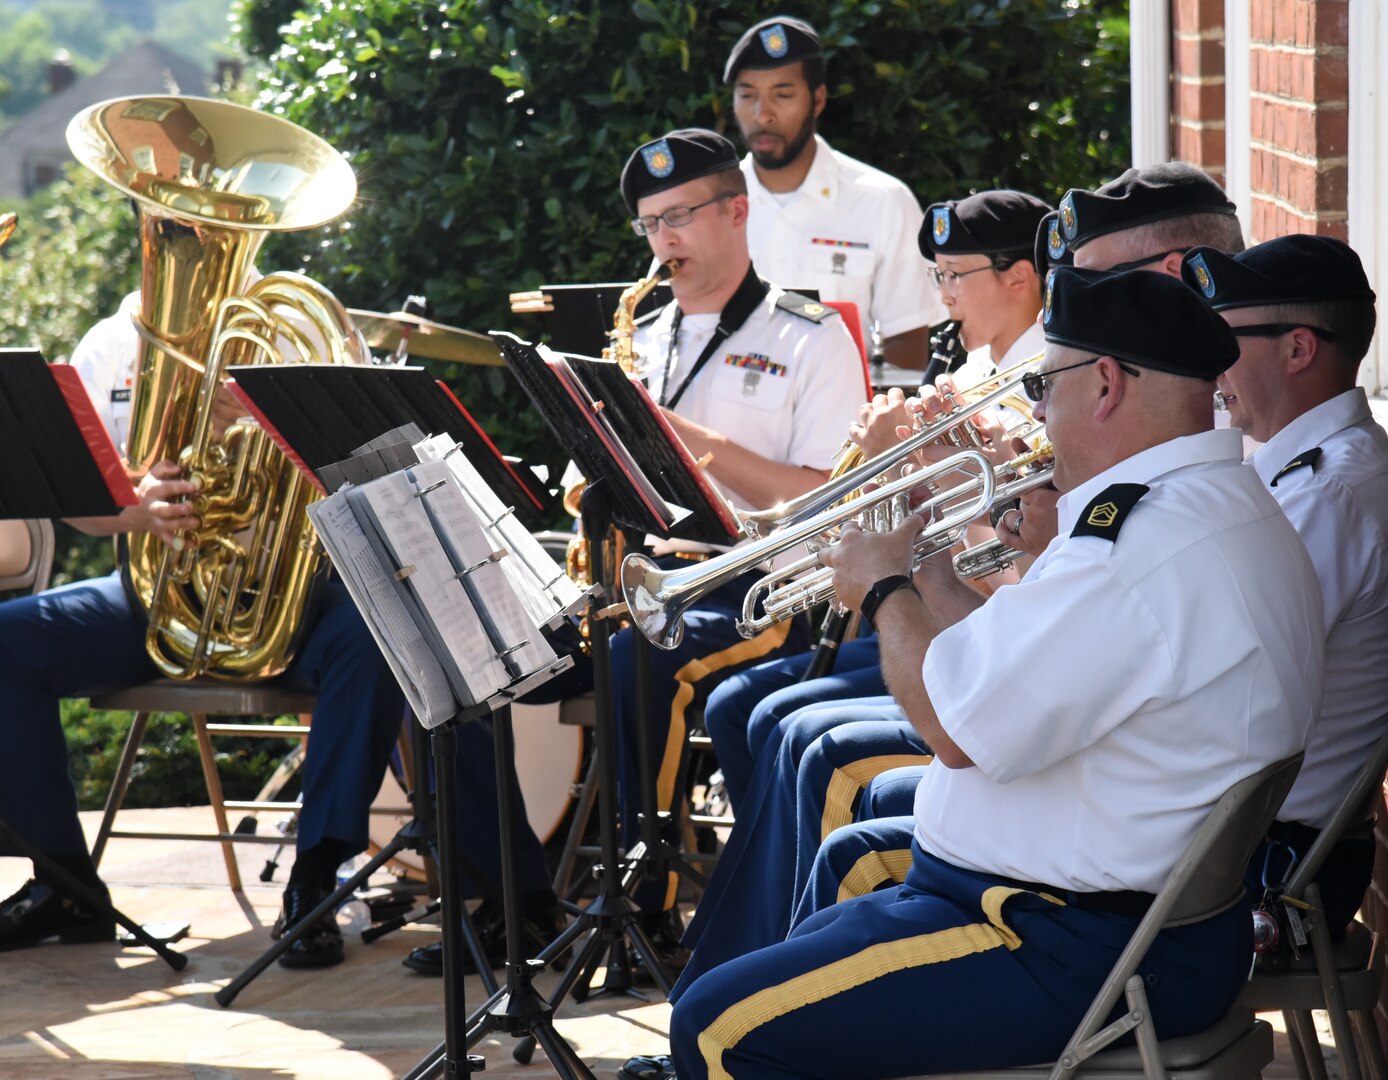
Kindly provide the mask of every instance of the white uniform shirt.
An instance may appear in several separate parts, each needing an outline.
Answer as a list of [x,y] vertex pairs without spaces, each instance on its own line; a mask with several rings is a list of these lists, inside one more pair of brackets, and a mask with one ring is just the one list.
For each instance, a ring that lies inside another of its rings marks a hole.
[[980,349],[969,353],[964,364],[957,368],[952,377],[960,390],[967,389],[989,379],[994,375],[1041,353],[1045,347],[1044,331],[1039,323],[1032,323],[1007,349],[1001,359],[994,361],[989,349]]
[[875,322],[884,339],[942,321],[946,317],[917,242],[924,215],[914,195],[900,180],[835,151],[816,134],[814,162],[798,190],[786,195],[774,195],[759,182],[750,153],[741,164],[749,189],[748,243],[754,263],[764,277],[786,288],[816,288],[822,300],[856,302],[865,338]]
[[[719,432],[744,447],[779,463],[818,469],[829,468],[864,397],[861,356],[842,320],[834,314],[819,324],[776,307],[783,290],[774,287],[736,332],[721,344],[683,394],[675,410],[676,414]],[[715,314],[683,316],[666,393],[666,369],[675,304],[670,304],[636,334],[634,344],[641,359],[649,392],[658,402],[675,394],[713,334],[719,317]],[[733,491],[734,500],[746,508],[750,502]]]
[[[1062,497],[1058,510],[1059,533],[1020,583],[998,590],[983,607],[937,637],[924,657],[923,681],[945,730],[977,767],[952,770],[937,763],[925,770],[915,801],[915,836],[926,850],[961,867],[1083,891],[1157,890],[1212,806],[1231,784],[1302,748],[1321,696],[1320,591],[1306,550],[1254,472],[1241,466],[1241,439],[1235,431],[1212,431],[1172,440],[1134,455]],[[1070,535],[1078,516],[1099,493],[1114,483],[1140,483],[1151,488],[1122,523],[1116,540]]]
[[1278,817],[1321,829],[1330,817],[1382,730],[1382,718],[1388,710],[1388,435],[1372,418],[1365,391],[1356,387],[1295,418],[1248,459],[1264,483],[1269,485],[1281,470],[1305,451],[1319,446],[1322,454],[1314,464],[1290,471],[1270,490],[1307,547],[1322,586],[1326,632],[1324,693],[1319,719],[1307,744],[1305,763]]
[[126,441],[129,425],[135,354],[139,339],[131,317],[138,312],[140,297],[139,292],[132,292],[123,299],[116,313],[95,324],[83,337],[74,351],[69,362],[77,371],[91,397],[96,410],[121,456],[126,454]]

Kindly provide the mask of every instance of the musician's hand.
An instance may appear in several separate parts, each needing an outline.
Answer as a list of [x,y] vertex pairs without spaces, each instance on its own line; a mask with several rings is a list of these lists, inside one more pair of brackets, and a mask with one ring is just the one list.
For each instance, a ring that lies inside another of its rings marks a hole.
[[221,442],[228,428],[247,415],[245,408],[223,384],[219,388],[214,399],[212,425],[215,440]]
[[822,553],[821,562],[834,570],[834,588],[836,599],[850,610],[858,610],[867,592],[875,582],[885,577],[910,573],[914,555],[914,542],[926,524],[921,517],[913,514],[908,516],[898,528],[889,532],[864,532],[852,523],[844,525],[838,541]]
[[871,458],[894,446],[910,433],[911,417],[907,410],[908,400],[900,388],[893,387],[885,394],[878,394],[870,401],[860,406],[858,420],[849,427],[849,437],[862,451],[866,458]]
[[1008,546],[1033,556],[1040,555],[1057,533],[1057,505],[1060,494],[1054,487],[1047,486],[1030,491],[1020,496],[1020,509],[1006,512],[999,521],[996,531],[998,538]]
[[147,532],[176,547],[181,547],[177,534],[181,531],[197,528],[199,520],[189,504],[179,500],[196,492],[198,487],[192,482],[181,478],[182,470],[175,461],[162,461],[155,463],[136,488],[140,503],[123,511],[122,516],[130,515],[127,532]]

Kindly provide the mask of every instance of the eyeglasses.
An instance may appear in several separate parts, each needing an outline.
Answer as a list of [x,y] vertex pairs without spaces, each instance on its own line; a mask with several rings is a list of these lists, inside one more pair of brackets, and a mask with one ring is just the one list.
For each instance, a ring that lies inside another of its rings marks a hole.
[[692,221],[695,211],[712,204],[734,197],[737,193],[725,192],[703,203],[687,207],[673,207],[658,215],[650,215],[631,219],[631,226],[637,236],[646,236],[657,232],[662,222],[672,228],[684,227]]
[[961,279],[974,274],[990,270],[999,270],[1007,268],[996,263],[990,263],[985,266],[962,272],[947,270],[942,271],[936,267],[931,267],[928,271],[936,286],[952,296],[957,294]]
[[[1051,379],[1059,373],[1091,365],[1104,358],[1104,355],[1095,355],[1084,361],[1043,372],[1028,372],[1022,376],[1023,389],[1028,399],[1034,402],[1041,402],[1048,392]],[[1119,362],[1118,367],[1125,373],[1134,377],[1139,377],[1140,373],[1137,369]]]
[[1279,324],[1256,324],[1244,326],[1230,326],[1231,332],[1237,337],[1251,337],[1274,338],[1282,336],[1296,329],[1305,329],[1310,331],[1318,338],[1327,342],[1333,342],[1337,339],[1335,334],[1323,328],[1307,324],[1293,323]]
[[1187,249],[1179,248],[1165,251],[1143,258],[1116,264],[1106,268],[1106,272],[1115,273],[1130,271],[1141,268],[1163,260],[1174,254],[1185,254]]

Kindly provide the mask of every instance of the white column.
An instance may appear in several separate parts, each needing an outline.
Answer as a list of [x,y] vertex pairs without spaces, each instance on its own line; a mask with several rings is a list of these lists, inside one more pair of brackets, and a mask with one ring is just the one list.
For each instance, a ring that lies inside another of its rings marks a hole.
[[[1379,298],[1380,321],[1388,300],[1388,209],[1380,205],[1382,183],[1388,163],[1388,140],[1381,131],[1388,118],[1388,66],[1381,62],[1388,44],[1388,20],[1377,3],[1353,3],[1349,5],[1349,111],[1348,218],[1349,242],[1363,260],[1370,282]],[[1385,335],[1381,326],[1360,370],[1360,383],[1372,394],[1381,394],[1388,383],[1388,350],[1384,346]]]
[[1246,239],[1251,229],[1251,135],[1250,0],[1225,0],[1224,30],[1226,95],[1225,108],[1226,141],[1225,189],[1228,196],[1237,208]]
[[1170,74],[1171,56],[1171,41],[1169,0],[1130,0],[1130,30],[1132,141],[1132,165],[1139,167],[1162,163],[1170,160],[1171,94]]

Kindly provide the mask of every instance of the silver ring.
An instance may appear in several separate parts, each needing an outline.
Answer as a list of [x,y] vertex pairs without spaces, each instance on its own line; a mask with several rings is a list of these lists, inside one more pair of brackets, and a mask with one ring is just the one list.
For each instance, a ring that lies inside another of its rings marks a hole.
[[[1019,535],[1023,522],[1023,514],[1021,510],[1016,508],[1012,508],[1003,513],[1000,523],[1005,530]],[[1009,515],[1015,515],[1015,522],[1011,524],[1008,523]]]

